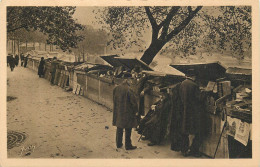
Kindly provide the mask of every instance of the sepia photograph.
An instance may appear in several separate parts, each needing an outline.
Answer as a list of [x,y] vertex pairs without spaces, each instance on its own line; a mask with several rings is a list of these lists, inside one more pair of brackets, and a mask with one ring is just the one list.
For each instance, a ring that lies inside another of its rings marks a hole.
[[252,119],[257,113],[253,112],[253,87],[253,49],[253,9],[252,5],[173,5],[165,5],[96,5],[92,6],[84,5],[5,5],[6,30],[1,34],[6,35],[4,42],[6,50],[0,59],[4,61],[6,96],[6,124],[5,143],[7,159],[32,160],[43,159],[60,159],[64,160],[75,159],[93,159],[135,160],[160,159],[172,160],[176,159],[199,160],[220,159],[251,160],[258,157],[259,166],[259,155],[255,155],[253,150],[254,140],[252,133],[260,130],[253,126]]

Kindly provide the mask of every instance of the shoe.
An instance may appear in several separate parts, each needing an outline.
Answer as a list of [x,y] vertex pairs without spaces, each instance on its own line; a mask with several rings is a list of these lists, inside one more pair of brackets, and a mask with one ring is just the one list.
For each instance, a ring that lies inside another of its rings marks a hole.
[[181,151],[182,150],[178,147],[171,147],[171,150],[177,152]]
[[192,156],[197,157],[201,157],[201,155],[199,151],[192,151],[192,150],[188,153]]
[[183,151],[181,152],[184,157],[187,157],[191,155],[191,151],[189,150],[185,151]]
[[182,152],[182,154],[184,157],[188,157],[189,156],[188,152]]
[[122,144],[120,145],[118,145],[117,148],[120,148],[124,145]]
[[157,145],[155,143],[151,142],[146,145],[151,146]]
[[125,147],[126,150],[133,150],[137,148],[137,146],[132,146],[132,145],[128,147]]

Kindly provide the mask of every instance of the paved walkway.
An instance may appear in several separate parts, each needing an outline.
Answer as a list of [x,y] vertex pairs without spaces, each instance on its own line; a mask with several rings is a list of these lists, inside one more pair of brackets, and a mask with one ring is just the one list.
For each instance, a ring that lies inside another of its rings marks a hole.
[[[36,72],[26,68],[18,67],[12,72],[8,68],[8,96],[17,97],[13,100],[7,102],[7,127],[8,131],[13,131],[25,134],[26,138],[24,142],[8,150],[8,157],[11,158],[84,158],[121,158],[125,159],[140,158],[183,158],[180,152],[171,151],[169,145],[154,146],[152,147],[147,146],[147,141],[141,141],[137,143],[139,136],[134,130],[132,133],[132,140],[133,144],[138,146],[137,150],[127,151],[124,148],[116,150],[115,143],[115,132],[116,128],[112,126],[112,113],[104,107],[93,102],[81,96],[78,96],[64,90],[57,86],[51,86],[47,80],[38,77]],[[107,125],[109,128],[105,128]]]

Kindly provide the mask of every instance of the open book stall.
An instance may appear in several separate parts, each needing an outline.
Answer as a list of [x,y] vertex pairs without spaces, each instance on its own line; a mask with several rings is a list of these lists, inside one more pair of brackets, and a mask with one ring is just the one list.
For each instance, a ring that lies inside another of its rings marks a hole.
[[[137,99],[139,107],[139,113],[142,119],[149,121],[157,127],[154,132],[160,132],[153,135],[160,142],[167,142],[170,136],[170,131],[172,120],[171,112],[174,102],[174,93],[176,93],[176,85],[180,83],[185,79],[185,75],[176,74],[172,73],[168,74],[161,72],[155,71],[143,62],[135,58],[123,58],[116,55],[100,56],[108,65],[91,63],[68,62],[60,60],[57,61],[54,84],[71,91],[75,94],[83,96],[103,105],[111,110],[113,109],[113,89],[124,80],[124,73],[130,73],[135,79],[132,85],[134,92],[138,95]],[[236,68],[226,68],[218,62],[212,62],[214,63],[170,65],[184,74],[188,74],[191,69],[195,72],[201,91],[201,97],[204,101],[205,129],[205,136],[200,151],[209,157],[218,158],[223,158],[250,157],[250,152],[252,148],[251,140],[252,104],[251,70]],[[44,78],[50,81],[51,77],[51,59],[46,59]],[[36,71],[36,67],[39,60],[31,58],[31,63],[28,63],[28,67]],[[139,135],[144,135],[144,128]],[[151,109],[154,105],[155,109]]]
[[187,72],[191,69],[195,70],[201,89],[203,97],[205,101],[206,116],[205,127],[209,127],[206,130],[206,135],[201,148],[201,152],[211,157],[222,158],[248,158],[252,157],[252,143],[250,139],[252,116],[252,76],[251,69],[245,69],[234,67],[225,68],[218,62],[213,63],[184,65],[171,65],[175,68],[187,74]]

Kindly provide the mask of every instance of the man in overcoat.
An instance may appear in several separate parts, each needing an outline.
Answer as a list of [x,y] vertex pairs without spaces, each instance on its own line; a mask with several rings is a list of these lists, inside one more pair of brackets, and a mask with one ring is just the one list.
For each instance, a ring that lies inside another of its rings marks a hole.
[[[181,150],[184,156],[188,156],[190,155],[197,156],[195,157],[200,156],[199,153],[199,148],[201,143],[201,139],[200,128],[201,128],[200,121],[201,109],[200,98],[200,92],[199,87],[195,82],[195,78],[196,80],[194,73],[192,73],[181,83],[180,88],[180,97],[183,105],[182,120],[182,125],[181,129],[182,135],[182,145]],[[189,135],[193,135],[195,136],[192,142],[192,144],[190,148],[189,146]]]
[[128,150],[132,150],[137,148],[138,147],[132,145],[131,140],[131,134],[132,128],[136,128],[137,126],[137,120],[138,106],[136,98],[134,93],[130,87],[131,83],[131,74],[124,74],[125,79],[122,84],[121,84],[114,88],[113,93],[113,121],[112,125],[117,127],[116,136],[116,144],[117,148],[121,148],[123,145],[122,141],[123,135],[123,130],[125,130],[125,149]]
[[40,78],[44,76],[44,68],[45,64],[44,57],[41,57],[41,60],[38,67],[38,74]]
[[8,61],[11,71],[13,71],[15,67],[15,59],[13,55],[9,55],[8,57]]
[[20,54],[21,66],[23,66],[24,60],[24,54],[22,53]]
[[19,57],[16,53],[15,58],[15,65],[18,66],[19,62]]
[[55,75],[58,62],[57,63],[57,58],[55,57],[53,57],[51,64],[51,84],[54,85]]

